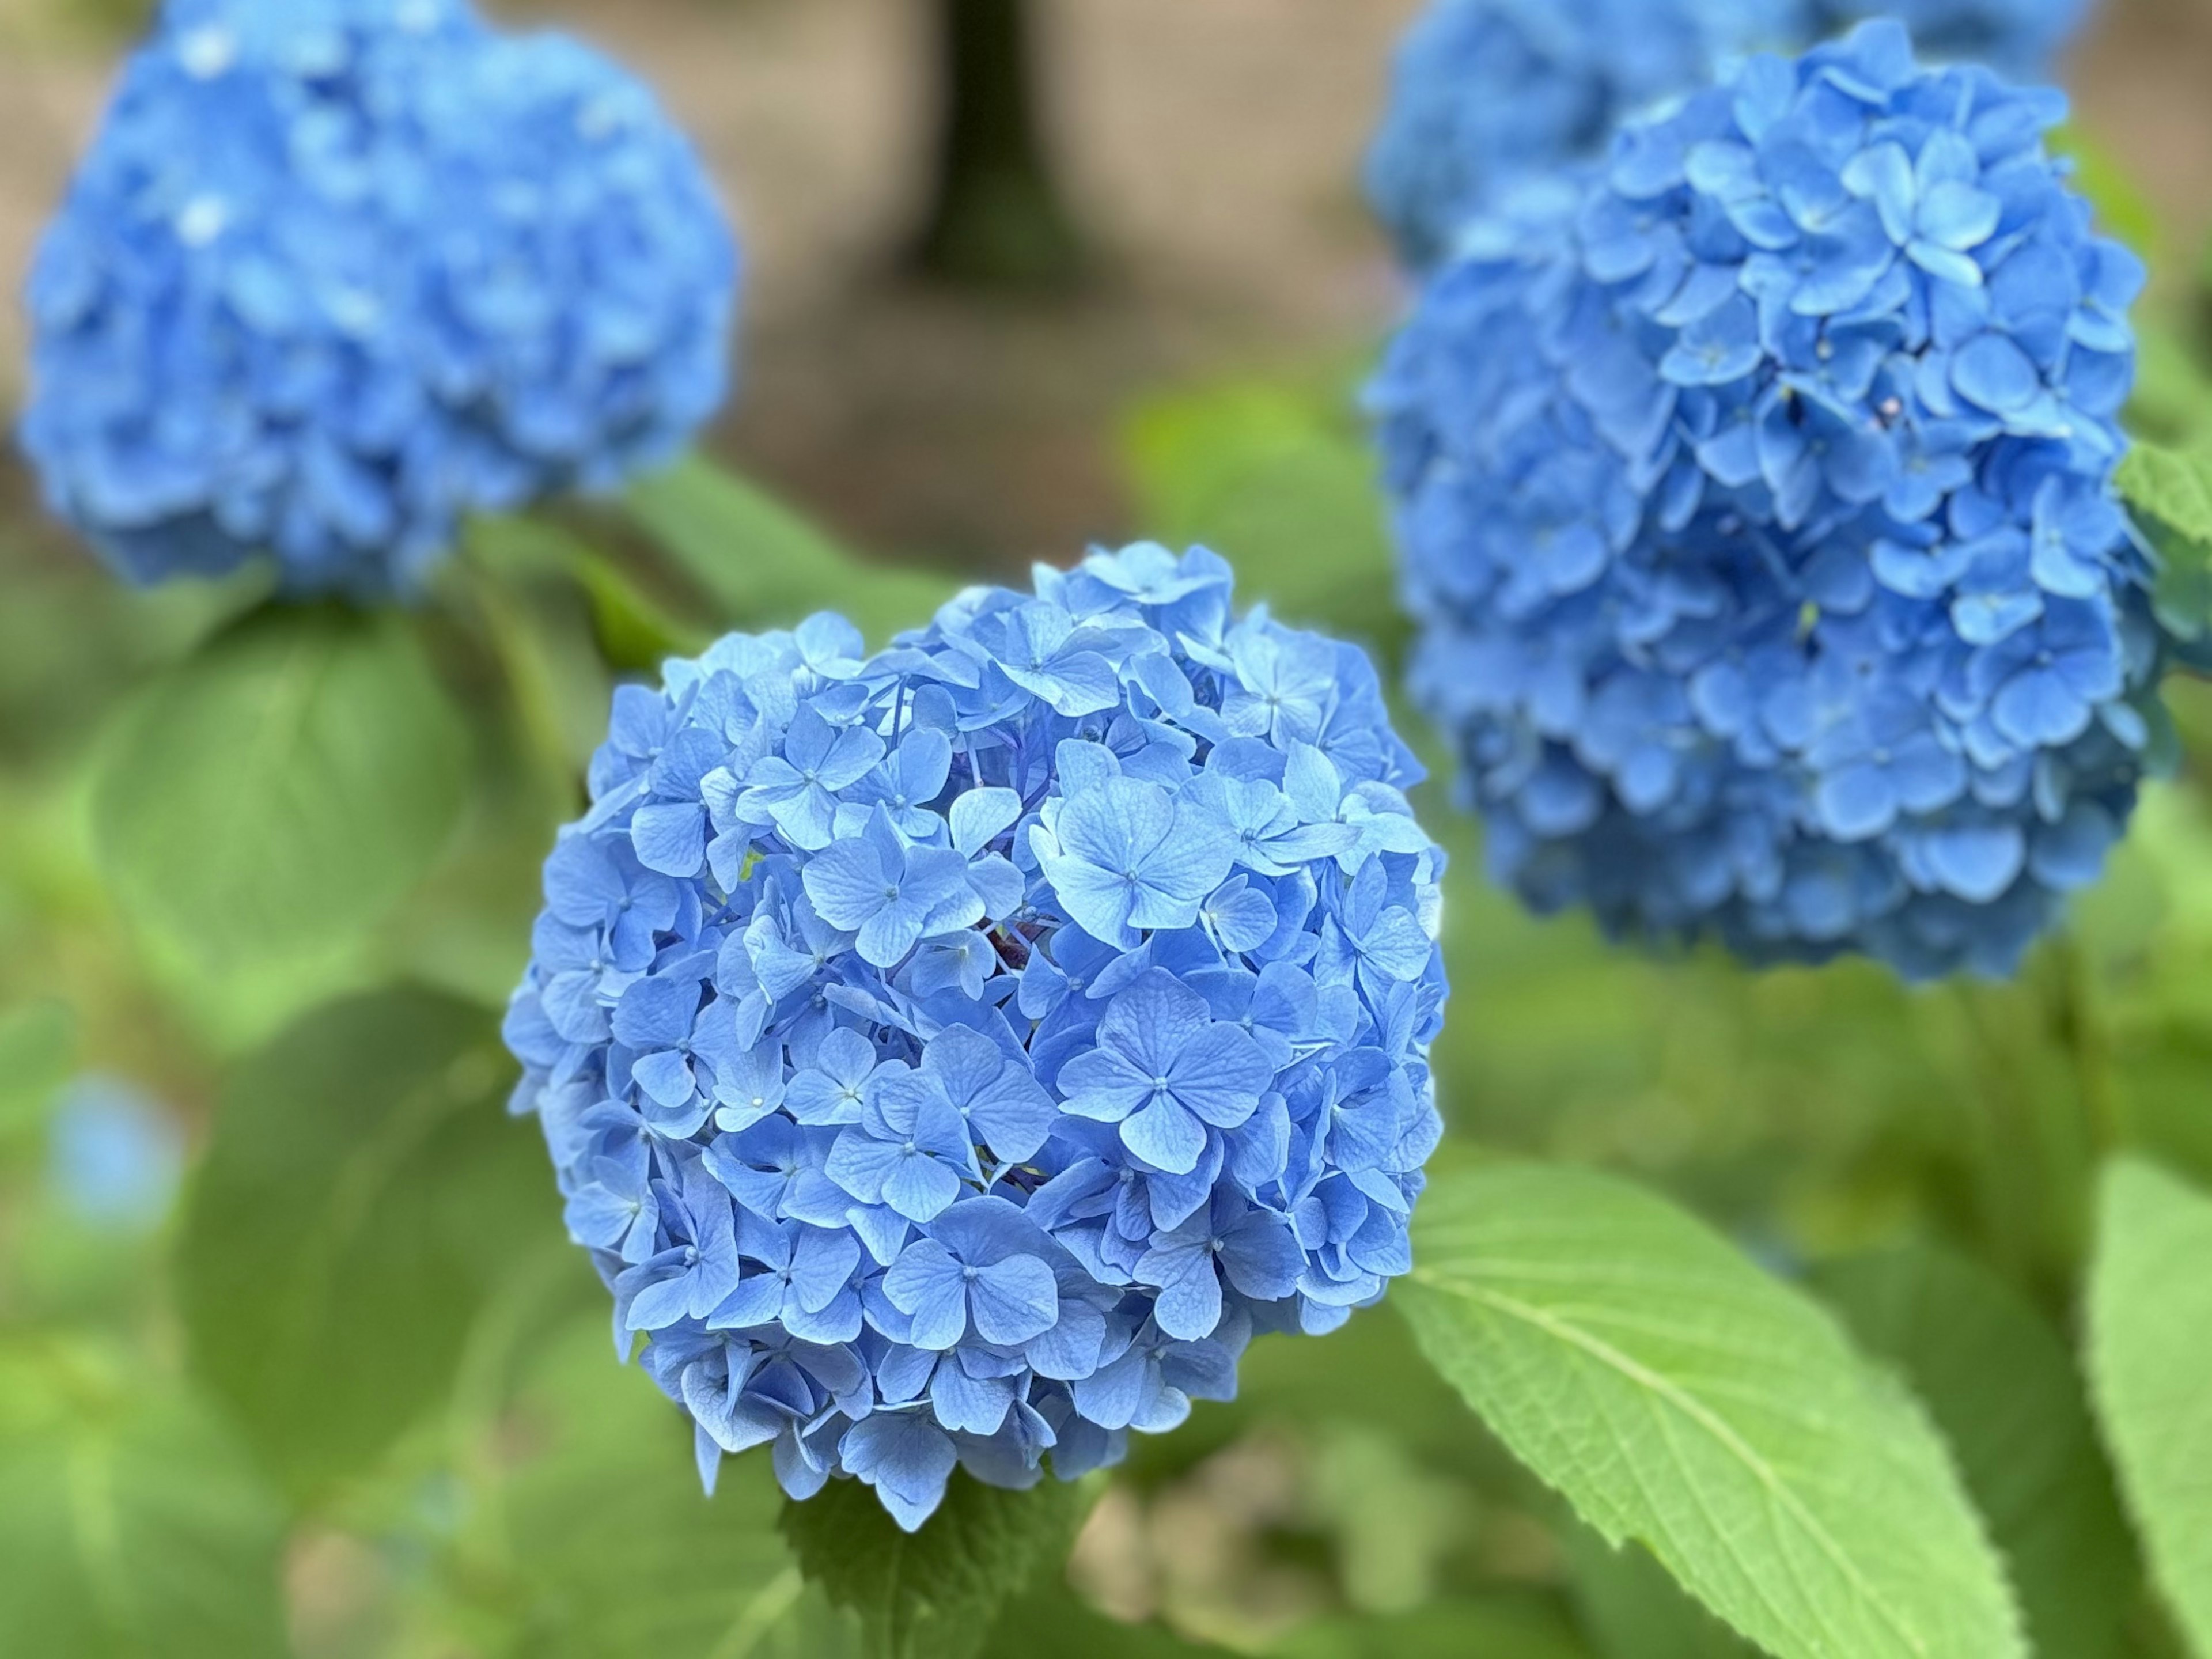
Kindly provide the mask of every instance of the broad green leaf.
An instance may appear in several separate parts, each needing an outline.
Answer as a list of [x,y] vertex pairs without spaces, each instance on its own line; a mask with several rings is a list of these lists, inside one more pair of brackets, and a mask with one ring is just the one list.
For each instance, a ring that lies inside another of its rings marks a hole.
[[2168,446],[2188,447],[2197,435],[2212,429],[2212,379],[2199,360],[2198,343],[2190,332],[2165,325],[2156,314],[2146,314],[2136,320],[2138,343],[2136,380],[2125,413],[2125,429],[2138,441],[2148,439]]
[[[712,1498],[701,1490],[689,1421],[635,1369],[618,1366],[610,1349],[603,1312],[557,1328],[499,1425],[499,1439],[531,1449],[479,1502],[469,1577],[489,1607],[498,1609],[515,1659],[593,1659],[630,1652],[691,1659],[859,1659],[858,1626],[806,1585],[777,1529],[778,1494],[766,1452],[726,1462]],[[521,1338],[534,1349],[543,1339],[534,1330]]]
[[2180,449],[2138,441],[2130,447],[2115,477],[2122,494],[2133,508],[2154,516],[2181,535],[2198,544],[2212,544],[2212,447],[2200,444]]
[[131,711],[103,757],[92,810],[97,856],[122,908],[135,919],[168,936],[206,971],[327,952],[372,927],[434,863],[459,818],[464,799],[465,730],[404,623],[396,616],[287,609],[266,611],[163,677]]
[[1836,1264],[1818,1274],[1818,1285],[1867,1352],[1895,1365],[1924,1403],[1956,1455],[1961,1477],[2010,1569],[2035,1653],[2075,1659],[2102,1659],[2124,1651],[2124,1629],[2138,1577],[2133,1553],[2071,1356],[2032,1304],[1985,1268],[1935,1246],[1913,1245]]
[[[1475,1656],[1510,1656],[1510,1659],[1589,1659],[1589,1651],[1561,1613],[1534,1595],[1441,1598],[1413,1613],[1382,1618],[1331,1617],[1302,1627],[1267,1651],[1283,1659],[1470,1659]],[[1637,1659],[1657,1659],[1639,1652]]]
[[1028,1492],[1001,1491],[956,1472],[941,1506],[917,1533],[908,1534],[896,1527],[871,1490],[856,1481],[835,1481],[813,1499],[785,1504],[781,1524],[807,1578],[823,1587],[833,1604],[858,1614],[866,1631],[867,1659],[968,1659],[981,1652],[998,1611],[1048,1574],[1058,1574],[1097,1491],[1091,1485],[1047,1480]]
[[[580,771],[572,775],[577,795],[556,799],[543,787],[543,778],[525,772],[519,756],[509,752],[506,765],[483,778],[463,830],[435,871],[413,891],[379,934],[379,961],[387,978],[402,979],[447,992],[492,1010],[504,1009],[531,957],[532,923],[543,907],[542,866],[562,824],[582,811]],[[601,738],[606,727],[605,708],[599,715]]]
[[188,1198],[177,1268],[191,1364],[290,1489],[305,1497],[368,1464],[448,1388],[469,1323],[490,1286],[526,1247],[556,1232],[557,1201],[534,1127],[507,1119],[501,1106],[511,1073],[492,1013],[423,992],[394,991],[343,1002],[308,1017],[240,1069],[220,1101],[211,1143]]
[[1070,1586],[1055,1577],[1020,1601],[1006,1607],[998,1616],[982,1653],[988,1659],[1229,1659],[1229,1650],[1188,1639],[1158,1624],[1126,1624],[1088,1607]]
[[2138,440],[2123,462],[2117,478],[2140,526],[2158,552],[2154,605],[2159,618],[2190,659],[2202,653],[2202,642],[2212,629],[2212,439],[2199,432],[2185,447],[2172,448]]
[[75,1047],[75,1022],[66,1006],[53,1002],[34,1002],[0,1010],[0,1146],[37,1130],[54,1095],[69,1076]]
[[2124,1158],[2107,1170],[2100,1194],[2100,1236],[2089,1282],[2087,1357],[2095,1406],[2131,1510],[2146,1545],[2154,1578],[2200,1655],[2212,1655],[2212,1198],[2148,1162]]
[[[586,536],[546,517],[502,515],[473,519],[467,530],[466,553],[495,579],[512,585],[529,576],[556,572],[579,586],[589,604],[600,647],[615,667],[634,671],[650,670],[671,654],[695,655],[711,641],[711,635],[695,621],[681,620],[613,559],[600,551]],[[605,710],[595,711],[603,727]]]
[[1900,1388],[1859,1358],[1835,1322],[1807,1297],[1759,1272],[1718,1236],[1652,1194],[1596,1173],[1532,1166],[1487,1166],[1447,1176],[1432,1185],[1415,1218],[1415,1269],[1395,1293],[1425,1352],[1503,1440],[1611,1543],[1638,1540],[1713,1612],[1783,1659],[2015,1659],[2026,1652],[2003,1576],[1939,1438]]
[[1146,534],[1167,542],[1206,544],[1237,564],[1240,600],[1267,603],[1286,621],[1387,647],[1402,635],[1385,504],[1378,487],[1373,453],[1358,426],[1351,389],[1331,376],[1317,385],[1264,383],[1216,387],[1156,399],[1138,408],[1124,430],[1124,455]]
[[[472,520],[464,557],[446,566],[452,606],[471,616],[499,663],[507,705],[527,753],[546,772],[550,790],[568,804],[592,753],[605,738],[612,685],[587,597],[578,584],[596,558],[583,544],[558,526],[526,519],[496,518]],[[672,652],[694,652],[706,642],[702,635],[658,636],[642,660],[653,665]]]
[[1590,1528],[1574,1524],[1565,1545],[1582,1624],[1591,1644],[1604,1659],[1750,1659],[1759,1651],[1692,1598],[1644,1547],[1634,1542],[1614,1549]]
[[696,454],[665,470],[638,478],[623,498],[631,516],[704,592],[726,625],[755,629],[790,628],[822,611],[842,613],[878,646],[898,632],[924,627],[958,588],[956,580],[920,570],[862,560],[759,488]]
[[279,1589],[283,1510],[229,1433],[176,1379],[158,1376],[144,1357],[23,1342],[0,1352],[0,1652],[28,1659],[273,1659],[287,1652]]
[[2154,608],[2158,619],[2181,647],[2181,662],[2203,672],[2203,642],[2212,631],[2212,544],[2196,544],[2162,532],[2154,520],[2142,521],[2160,557],[2154,595]]

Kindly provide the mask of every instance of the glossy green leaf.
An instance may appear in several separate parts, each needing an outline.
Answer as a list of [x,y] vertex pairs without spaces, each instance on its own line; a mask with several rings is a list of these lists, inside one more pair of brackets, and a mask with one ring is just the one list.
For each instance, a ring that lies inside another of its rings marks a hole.
[[2100,1233],[2088,1288],[2088,1364],[2098,1414],[2160,1589],[2200,1655],[2212,1655],[2212,1197],[2148,1162],[2125,1158],[2107,1170],[2100,1193]]
[[785,1505],[781,1523],[807,1578],[821,1586],[834,1604],[858,1614],[866,1632],[868,1659],[968,1659],[981,1651],[995,1614],[1037,1581],[1059,1572],[1097,1491],[1090,1485],[1046,1480],[1028,1492],[1001,1491],[956,1472],[941,1506],[916,1534],[907,1534],[891,1520],[871,1490],[856,1481],[835,1481],[813,1499]]
[[286,1653],[279,1581],[284,1511],[228,1431],[174,1378],[152,1374],[146,1358],[26,1341],[0,1351],[0,1652],[31,1659],[273,1659]]
[[92,806],[96,854],[119,903],[134,920],[166,935],[204,970],[331,952],[372,927],[434,864],[462,811],[465,738],[461,722],[402,618],[325,609],[266,611],[164,676],[131,711],[104,755]]
[[2075,1659],[2104,1659],[2124,1651],[2124,1630],[2139,1571],[2108,1471],[2098,1446],[2079,1376],[2066,1346],[2031,1303],[1988,1270],[1936,1246],[1913,1245],[1836,1264],[1819,1274],[1818,1285],[1867,1352],[1895,1365],[1926,1406],[1956,1455],[1961,1477],[2008,1563],[2035,1653]]
[[333,1479],[364,1468],[447,1389],[471,1321],[487,1292],[526,1246],[557,1235],[558,1206],[535,1126],[507,1118],[501,1105],[513,1073],[490,1012],[426,993],[400,990],[348,1001],[308,1017],[240,1069],[221,1099],[211,1143],[188,1198],[177,1267],[191,1364],[292,1491],[312,1496]]
[[757,629],[788,628],[820,611],[836,611],[855,623],[875,646],[901,631],[924,627],[960,585],[951,579],[909,568],[864,561],[757,486],[697,455],[632,483],[623,500],[630,514],[652,538],[703,591],[726,626]]
[[1432,1185],[1415,1218],[1413,1273],[1395,1292],[1428,1356],[1503,1440],[1611,1543],[1638,1540],[1711,1609],[1783,1659],[2016,1659],[2026,1651],[2004,1577],[1939,1438],[1901,1388],[1860,1358],[1833,1321],[1808,1297],[1760,1272],[1718,1236],[1654,1194],[1607,1176],[1569,1170],[1512,1164],[1451,1173]]

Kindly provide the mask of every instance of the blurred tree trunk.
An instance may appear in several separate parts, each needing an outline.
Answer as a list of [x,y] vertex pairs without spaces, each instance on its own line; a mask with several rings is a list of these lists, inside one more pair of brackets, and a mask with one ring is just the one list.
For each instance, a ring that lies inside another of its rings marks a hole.
[[933,201],[917,253],[921,268],[943,277],[966,283],[1041,287],[1066,287],[1080,274],[1081,246],[1056,187],[1042,136],[1032,35],[1036,0],[935,0],[943,97]]

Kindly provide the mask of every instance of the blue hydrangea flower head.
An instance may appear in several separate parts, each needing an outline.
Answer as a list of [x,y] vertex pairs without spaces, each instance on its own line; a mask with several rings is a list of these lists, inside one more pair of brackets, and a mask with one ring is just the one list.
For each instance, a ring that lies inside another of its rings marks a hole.
[[1809,37],[1805,0],[1436,0],[1407,33],[1398,51],[1388,106],[1365,167],[1369,198],[1410,267],[1425,270],[1452,251],[1467,228],[1501,197],[1523,185],[1542,186],[1561,166],[1601,154],[1624,118],[1648,105],[1705,84],[1724,57],[1759,48],[1798,45]]
[[956,1465],[1001,1486],[1074,1476],[1121,1457],[1129,1432],[1172,1429],[1197,1398],[1226,1398],[1255,1330],[1331,1330],[1408,1267],[1407,1221],[1440,1127],[1427,1060],[1447,989],[1436,937],[1442,855],[1413,818],[1403,791],[1419,777],[1361,652],[1231,609],[1230,570],[1212,553],[1140,545],[1036,577],[1034,593],[974,589],[876,655],[834,616],[668,664],[659,689],[625,688],[589,777],[593,805],[550,854],[532,963],[507,1023],[525,1072],[516,1104],[539,1115],[568,1202],[567,1223],[614,1293],[616,1339],[691,1416],[709,1488],[723,1455],[769,1443],[785,1490],[804,1498],[836,1476],[863,1480],[908,1529],[933,1510]]
[[1917,51],[1928,59],[1978,62],[2016,76],[2031,77],[2047,74],[2055,58],[2077,33],[2093,9],[2094,0],[1813,0],[1814,27],[1819,35],[1838,34],[1867,18],[1887,16],[1904,23],[1911,34]]
[[573,40],[492,33],[461,0],[170,0],[154,32],[129,60],[102,125],[39,251],[28,286],[33,386],[21,433],[52,505],[133,582],[220,573],[267,553],[293,592],[405,593],[447,548],[464,513],[507,508],[568,486],[598,487],[674,450],[723,400],[737,275],[737,250],[696,157],[641,83]]
[[181,1179],[185,1153],[183,1129],[161,1105],[133,1085],[100,1074],[86,1074],[70,1082],[55,1104],[49,1125],[47,1183],[68,1212],[87,1224],[127,1235],[150,1231],[162,1222],[172,1205]]
[[2148,617],[2149,568],[2112,488],[2135,356],[2128,310],[2144,274],[2130,253],[2092,233],[2089,210],[2041,142],[2064,101],[1973,67],[1919,68],[1900,26],[1880,21],[1795,61],[1759,57],[1668,116],[1626,130],[1607,162],[1585,171],[1574,210],[1498,228],[1513,252],[1459,261],[1435,276],[1373,391],[1400,527],[1407,599],[1422,630],[1413,687],[1456,740],[1495,873],[1541,909],[1586,904],[1613,933],[1666,939],[1711,934],[1759,963],[1866,951],[1913,975],[2010,969],[2068,893],[2096,878],[2160,747],[2162,643]]

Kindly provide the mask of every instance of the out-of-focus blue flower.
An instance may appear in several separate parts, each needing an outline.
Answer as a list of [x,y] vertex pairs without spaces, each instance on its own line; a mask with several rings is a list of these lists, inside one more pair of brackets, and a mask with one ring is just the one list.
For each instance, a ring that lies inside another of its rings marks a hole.
[[1760,57],[1667,117],[1627,128],[1571,210],[1498,227],[1516,249],[1438,271],[1374,390],[1421,643],[1412,678],[1419,698],[1455,735],[1496,873],[1542,909],[1587,903],[1613,932],[1668,938],[1715,933],[1755,962],[1868,951],[1918,977],[1963,968],[2004,973],[2122,833],[2159,744],[2161,648],[2146,601],[2150,571],[2112,489],[2135,345],[2126,314],[2143,272],[2126,250],[2090,234],[2090,212],[2041,143],[2065,101],[1973,67],[1920,69],[1901,27],[1884,21],[1793,62]]
[[1366,162],[1368,196],[1410,268],[1425,270],[1486,236],[1486,220],[1522,196],[1540,198],[1556,190],[1562,168],[1601,155],[1622,123],[1655,106],[1703,89],[1730,58],[1755,51],[1798,52],[1872,17],[1891,16],[1905,23],[1927,58],[1985,63],[2015,76],[2040,76],[2086,18],[2093,0],[1435,0],[1401,43],[1385,116]]
[[1524,186],[1544,187],[1559,167],[1601,152],[1623,119],[1649,104],[1705,84],[1726,56],[1760,48],[1796,46],[1808,37],[1805,0],[1434,0],[1399,46],[1386,114],[1366,163],[1368,196],[1410,266],[1424,270],[1452,252],[1466,230],[1498,198]]
[[461,0],[169,0],[154,33],[130,59],[100,130],[39,252],[28,285],[33,386],[21,434],[53,506],[133,582],[225,572],[256,554],[272,554],[288,589],[373,597],[412,589],[449,545],[464,513],[512,507],[563,487],[600,487],[676,448],[723,400],[737,251],[696,156],[641,84],[573,40],[493,33]]
[[1812,0],[1813,25],[1821,35],[1839,34],[1862,21],[1887,15],[1905,24],[1919,52],[1929,59],[1978,62],[2019,76],[2037,76],[2048,73],[2053,59],[2078,32],[2094,9],[2094,0]]
[[1212,554],[1142,545],[1039,577],[1035,594],[974,589],[878,655],[834,617],[668,664],[660,690],[625,689],[590,774],[593,805],[549,859],[534,958],[506,1028],[559,1171],[569,1226],[616,1295],[616,1342],[691,1413],[708,1483],[724,1454],[770,1443],[785,1490],[803,1498],[835,1475],[866,1480],[902,1526],[920,1525],[957,1465],[1006,1486],[1074,1476],[1122,1456],[1128,1431],[1172,1429],[1197,1397],[1226,1397],[1255,1329],[1331,1330],[1408,1267],[1407,1219],[1439,1129],[1427,1060],[1446,991],[1435,929],[1442,862],[1401,793],[1419,776],[1358,651],[1231,611],[1229,568]]
[[169,1211],[180,1180],[185,1149],[180,1127],[159,1103],[128,1083],[90,1074],[70,1084],[55,1105],[49,1126],[49,1183],[68,1209],[88,1224],[138,1233],[157,1226]]

